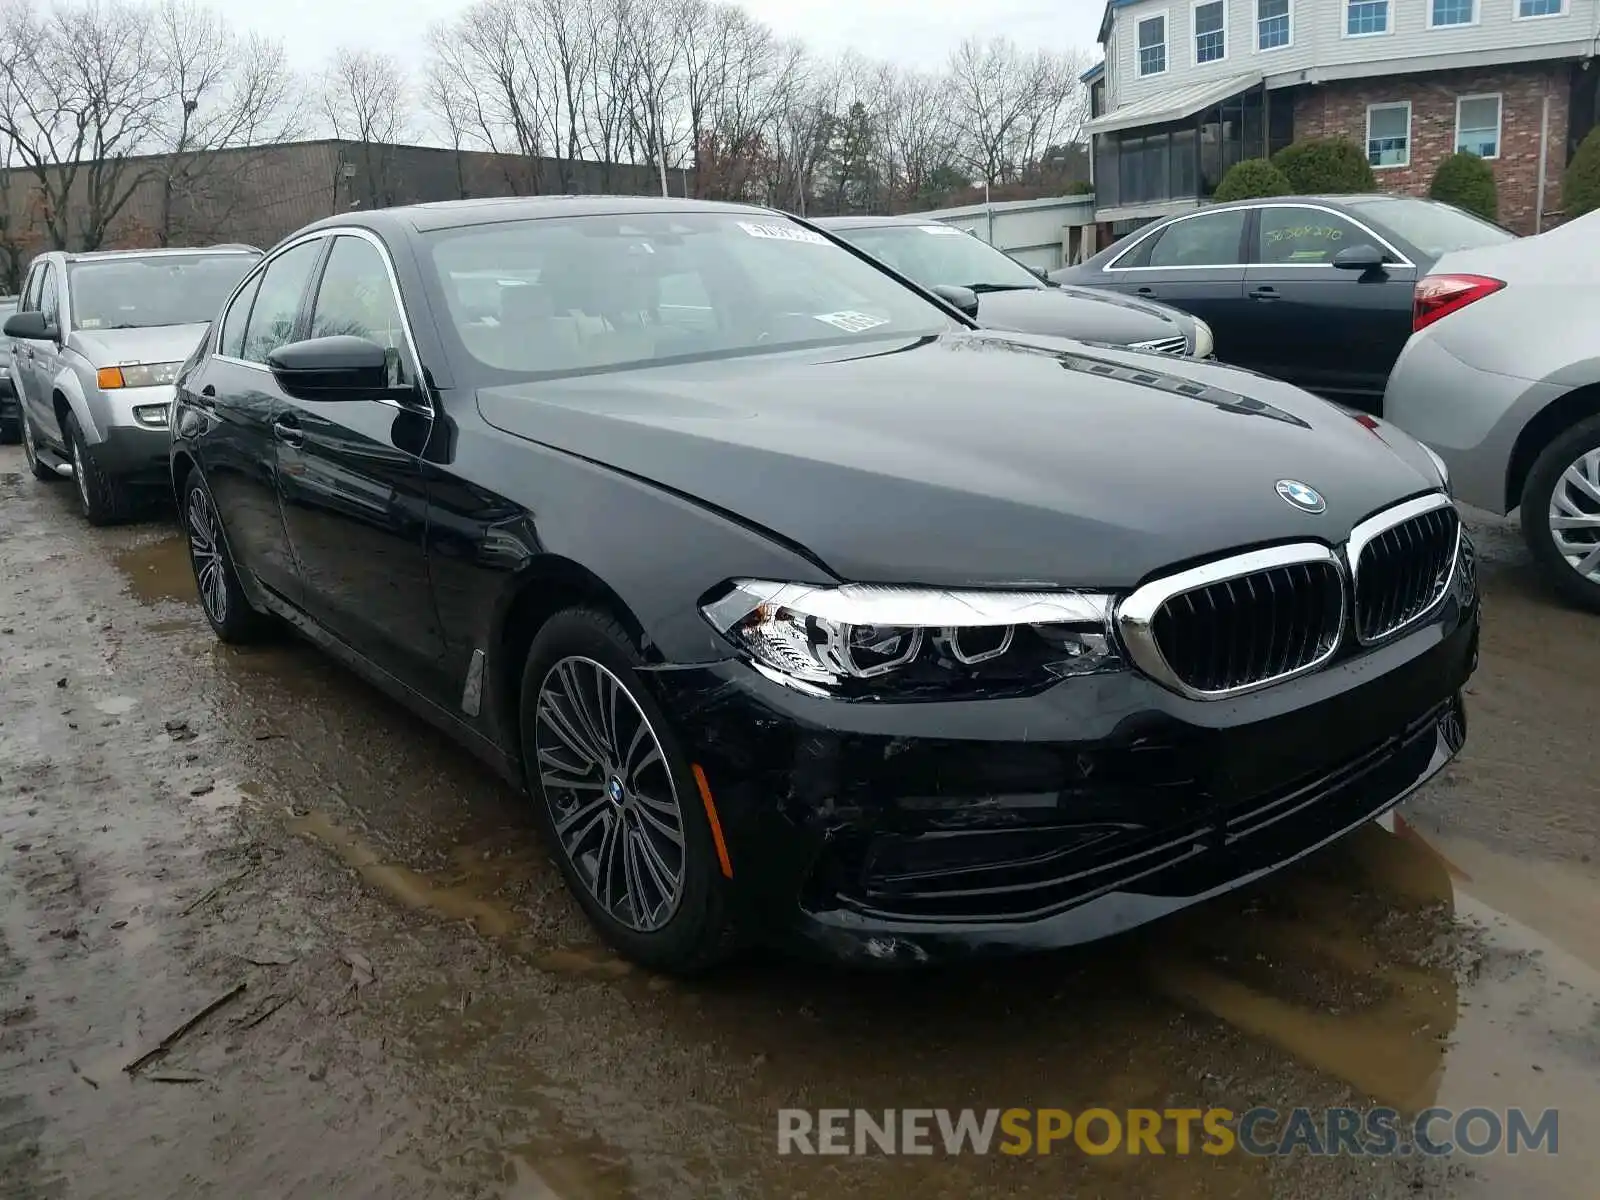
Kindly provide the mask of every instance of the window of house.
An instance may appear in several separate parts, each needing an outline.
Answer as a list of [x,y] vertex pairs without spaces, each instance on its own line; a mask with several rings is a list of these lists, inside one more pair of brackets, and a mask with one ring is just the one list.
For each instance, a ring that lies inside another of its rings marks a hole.
[[1376,168],[1409,166],[1409,141],[1412,105],[1408,102],[1368,106],[1367,115],[1367,144],[1369,163]]
[[1292,37],[1291,18],[1291,0],[1257,0],[1256,16],[1258,41],[1258,50],[1267,50],[1290,46]]
[[1163,73],[1167,70],[1166,31],[1166,15],[1162,14],[1141,19],[1137,26],[1137,66],[1139,77]]
[[1221,60],[1226,57],[1226,0],[1208,0],[1193,6],[1193,23],[1195,43],[1195,61],[1197,65]]
[[1522,19],[1562,15],[1565,10],[1565,0],[1517,0],[1517,18]]
[[1500,145],[1502,104],[1501,95],[1493,95],[1460,97],[1457,102],[1455,148],[1457,152],[1469,152],[1485,159],[1498,158]]
[[1429,27],[1434,28],[1474,24],[1477,18],[1476,7],[1476,0],[1429,0]]
[[1346,0],[1346,36],[1362,36],[1387,33],[1389,29],[1389,0]]

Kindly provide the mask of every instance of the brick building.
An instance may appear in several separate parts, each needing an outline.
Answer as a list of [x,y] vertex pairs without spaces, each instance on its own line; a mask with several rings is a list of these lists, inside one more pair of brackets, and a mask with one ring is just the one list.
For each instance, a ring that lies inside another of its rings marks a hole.
[[1381,189],[1425,195],[1440,161],[1461,149],[1481,154],[1496,176],[1501,222],[1527,234],[1558,221],[1562,175],[1578,143],[1594,124],[1600,69],[1593,61],[1600,32],[1600,0],[1108,0],[1100,33],[1106,61],[1083,78],[1091,94],[1097,220],[1116,232],[1205,202],[1227,168],[1244,158],[1268,156],[1299,137],[1340,135],[1365,148]]

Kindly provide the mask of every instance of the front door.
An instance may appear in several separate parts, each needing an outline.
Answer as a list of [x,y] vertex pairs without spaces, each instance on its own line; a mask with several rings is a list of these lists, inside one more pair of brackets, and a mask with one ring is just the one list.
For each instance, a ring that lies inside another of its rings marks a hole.
[[1105,273],[1118,291],[1175,306],[1205,320],[1214,333],[1216,356],[1224,362],[1244,364],[1237,354],[1245,339],[1240,327],[1249,316],[1244,300],[1244,251],[1248,209],[1224,209],[1174,220],[1143,241]]
[[370,659],[436,701],[444,698],[444,645],[429,579],[425,547],[427,496],[419,457],[432,421],[383,251],[364,237],[346,234],[335,237],[311,306],[307,337],[358,336],[380,343],[389,351],[392,383],[415,398],[398,402],[386,395],[333,401],[292,398],[278,428],[277,453],[279,482],[291,544],[302,574],[305,609],[330,631]]
[[[1415,269],[1400,262],[1375,236],[1344,216],[1326,209],[1292,205],[1261,206],[1252,241],[1252,262],[1245,272],[1245,295],[1251,311],[1251,366],[1317,393],[1377,413],[1389,373],[1410,334]],[[1384,251],[1393,261],[1369,271],[1340,269],[1331,264],[1340,250],[1365,244]]]
[[38,339],[14,339],[19,401],[25,412],[36,442],[54,446],[66,453],[65,439],[51,401],[53,381],[59,365],[61,328],[60,268],[56,263],[46,261],[41,263],[34,278],[30,280],[20,310],[43,312],[51,336]]
[[277,466],[274,427],[284,413],[288,401],[266,364],[267,353],[291,339],[325,241],[317,238],[291,247],[264,263],[239,291],[225,313],[214,352],[184,380],[185,400],[205,412],[214,424],[204,443],[206,460],[201,464],[235,561],[268,588],[296,605],[301,602],[301,580],[291,553],[275,480]]

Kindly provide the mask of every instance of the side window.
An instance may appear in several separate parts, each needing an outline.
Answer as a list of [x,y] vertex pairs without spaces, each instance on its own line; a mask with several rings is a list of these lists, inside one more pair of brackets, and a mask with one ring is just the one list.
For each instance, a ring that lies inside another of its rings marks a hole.
[[408,381],[412,376],[408,366],[402,313],[381,250],[361,237],[341,236],[335,238],[315,299],[309,336],[314,338],[343,335],[363,337],[386,348],[392,385]]
[[1146,265],[1175,269],[1241,264],[1241,243],[1248,211],[1241,208],[1175,221],[1157,235]]
[[26,282],[20,307],[20,311],[39,311],[39,296],[47,264],[41,262],[34,266]]
[[320,238],[299,245],[279,255],[265,269],[249,316],[240,357],[249,362],[264,363],[268,353],[289,341],[293,335],[296,317],[306,286],[323,244]]
[[1267,207],[1260,211],[1258,261],[1265,265],[1329,265],[1339,251],[1351,246],[1371,243],[1373,239],[1345,218],[1317,209],[1290,207]]
[[1157,232],[1138,241],[1126,252],[1111,262],[1110,266],[1116,268],[1129,268],[1149,266],[1152,252],[1156,244],[1164,234]]
[[58,273],[52,264],[46,263],[43,269],[38,304],[38,308],[45,316],[48,326],[59,328],[60,322],[60,301]]
[[234,358],[242,357],[246,326],[254,299],[259,289],[262,276],[258,273],[239,293],[229,308],[222,323],[218,340],[217,353]]

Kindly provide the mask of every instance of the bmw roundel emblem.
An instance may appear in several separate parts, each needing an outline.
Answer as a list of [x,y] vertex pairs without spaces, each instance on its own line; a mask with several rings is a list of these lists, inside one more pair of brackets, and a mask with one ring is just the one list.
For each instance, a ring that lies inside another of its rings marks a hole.
[[1303,511],[1314,514],[1323,513],[1326,508],[1326,502],[1320,493],[1304,483],[1294,480],[1285,479],[1276,482],[1276,491],[1286,502]]

